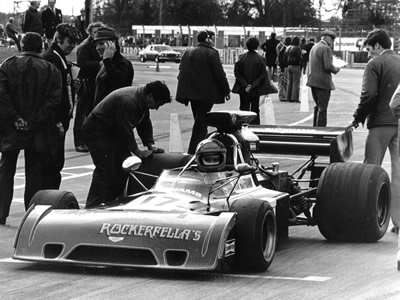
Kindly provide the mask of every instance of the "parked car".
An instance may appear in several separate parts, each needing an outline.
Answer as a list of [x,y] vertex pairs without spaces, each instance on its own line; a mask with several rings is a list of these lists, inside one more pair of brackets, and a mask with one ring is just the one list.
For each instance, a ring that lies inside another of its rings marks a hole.
[[140,62],[144,62],[147,60],[153,60],[157,62],[173,61],[177,63],[179,63],[181,59],[181,55],[180,52],[178,52],[172,49],[171,46],[167,45],[153,44],[154,45],[149,45],[145,48],[139,52]]

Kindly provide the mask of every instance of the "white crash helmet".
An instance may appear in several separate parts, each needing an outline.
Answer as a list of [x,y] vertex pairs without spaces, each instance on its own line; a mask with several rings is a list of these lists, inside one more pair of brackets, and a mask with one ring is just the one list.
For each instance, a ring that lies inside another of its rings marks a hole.
[[210,139],[206,139],[200,142],[197,147],[196,152],[196,159],[197,165],[199,170],[203,172],[213,172],[220,171],[224,169],[226,165],[226,149],[222,142],[212,138]]

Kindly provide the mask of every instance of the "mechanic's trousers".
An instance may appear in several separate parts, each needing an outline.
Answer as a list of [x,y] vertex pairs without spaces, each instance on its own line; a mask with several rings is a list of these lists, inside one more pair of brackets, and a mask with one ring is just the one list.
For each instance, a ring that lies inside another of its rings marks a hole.
[[313,126],[316,127],[326,127],[327,125],[327,111],[331,93],[331,90],[323,89],[315,87],[311,87],[312,93],[313,98],[315,103],[314,112]]
[[391,161],[391,216],[394,226],[400,227],[400,168],[399,147],[398,126],[377,126],[369,129],[368,135],[366,140],[365,149],[365,156],[364,163],[375,164],[381,166],[387,149],[389,150]]
[[84,92],[83,93],[79,93],[77,99],[78,99],[76,108],[74,124],[73,126],[74,142],[75,147],[85,145],[85,143],[83,135],[81,132],[81,128],[83,123],[93,108],[94,92],[93,94]]
[[[13,151],[8,151],[2,152],[0,162],[0,218],[8,218],[11,204],[13,198],[14,184],[14,178],[16,171],[18,157],[20,150]],[[31,149],[24,149],[25,165],[25,188],[24,199],[25,209],[27,210],[30,202],[35,193],[41,189],[42,185],[42,179],[43,157],[39,152]]]
[[194,123],[192,131],[192,135],[190,141],[188,150],[188,154],[195,154],[197,146],[202,140],[206,138],[207,134],[206,114],[211,111],[212,107],[213,107],[213,103],[206,102],[204,101],[190,101],[192,112],[194,119]]
[[280,101],[287,101],[287,85],[288,81],[287,76],[287,68],[282,70],[283,69],[279,68],[278,75],[278,96]]
[[109,148],[113,147],[107,147],[110,142],[104,141],[86,141],[95,167],[92,178],[92,182],[89,191],[86,203],[86,208],[94,207],[114,200],[118,197],[121,196],[124,190],[128,176],[127,172],[122,169],[122,163],[125,157],[117,151]]
[[258,96],[251,96],[247,93],[241,93],[243,94],[239,94],[240,100],[240,110],[245,111],[251,111],[256,113],[257,114],[257,118],[252,121],[251,124],[254,124],[259,125],[260,123],[260,111],[259,107],[260,103],[260,97]]

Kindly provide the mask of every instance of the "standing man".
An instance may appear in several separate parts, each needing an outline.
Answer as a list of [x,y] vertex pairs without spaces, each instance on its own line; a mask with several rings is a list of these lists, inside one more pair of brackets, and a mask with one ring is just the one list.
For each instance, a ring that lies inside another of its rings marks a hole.
[[81,83],[79,90],[77,92],[77,104],[73,129],[75,149],[78,152],[87,152],[89,151],[84,142],[81,132],[82,123],[92,110],[94,101],[95,89],[95,81],[97,74],[100,69],[100,64],[101,58],[99,53],[97,52],[96,47],[93,41],[95,35],[98,29],[106,26],[100,22],[90,23],[87,30],[89,36],[77,47],[77,64],[80,69],[79,76]]
[[271,78],[277,73],[277,62],[276,64],[277,58],[277,46],[280,42],[276,38],[276,33],[272,32],[269,39],[264,42],[261,46],[261,47],[265,52],[266,63],[268,67]]
[[166,103],[171,102],[170,92],[167,86],[163,83],[159,81],[154,81],[143,87],[127,87],[116,90],[110,94],[96,106],[84,123],[82,129],[86,139],[86,143],[90,150],[90,154],[96,167],[93,173],[93,177],[86,204],[86,208],[94,207],[113,200],[122,194],[127,180],[127,173],[122,170],[122,161],[132,153],[141,158],[149,157],[153,152],[152,150],[139,150],[135,140],[133,129],[140,124],[146,129],[145,134],[141,137],[144,144],[146,143],[149,149],[154,148],[153,129],[152,124],[150,120],[144,124],[150,108],[156,110]]
[[113,91],[122,87],[131,86],[134,75],[133,64],[120,53],[120,47],[118,41],[118,36],[116,32],[113,28],[106,27],[102,27],[97,30],[93,40],[96,46],[96,48],[102,60],[100,64],[100,68],[95,81],[96,85],[94,102],[94,106],[101,102],[105,97]]
[[45,9],[42,13],[41,18],[44,30],[44,33],[47,40],[47,44],[49,47],[52,43],[54,35],[56,31],[56,27],[57,25],[62,23],[62,11],[59,9],[55,8],[55,6],[56,0],[49,0],[48,3],[48,8]]
[[75,21],[75,25],[79,30],[84,38],[86,38],[88,35],[87,30],[85,30],[85,20],[86,18],[85,13],[85,9],[81,9],[80,11],[81,15],[77,17]]
[[286,59],[287,57],[285,54],[287,49],[290,45],[292,41],[291,37],[285,37],[283,41],[279,44],[278,44],[276,49],[277,53],[277,59],[279,67],[278,76],[278,97],[281,102],[288,101],[287,97],[288,75],[287,73],[288,63]]
[[13,196],[14,179],[18,157],[20,150],[24,150],[25,160],[25,174],[26,180],[24,197],[25,209],[28,209],[29,203],[34,194],[42,188],[42,172],[45,159],[53,147],[53,141],[56,135],[56,127],[54,121],[55,114],[61,99],[61,76],[56,67],[41,58],[42,44],[41,36],[36,33],[27,33],[22,40],[22,55],[13,56],[3,62],[0,68],[0,151],[2,152],[0,162],[0,224],[4,225],[8,216]]
[[400,225],[400,167],[399,148],[398,125],[398,119],[394,117],[389,105],[391,98],[400,82],[400,56],[390,49],[392,45],[391,41],[387,33],[382,29],[375,29],[368,34],[366,39],[364,45],[372,58],[368,63],[364,71],[361,90],[360,101],[354,115],[353,126],[357,127],[360,123],[364,124],[365,120],[368,131],[365,146],[364,163],[380,165],[382,164],[387,149],[389,149],[391,160],[391,216],[394,227],[391,231],[398,233]]
[[19,52],[21,52],[21,48],[20,41],[17,36],[18,34],[18,32],[14,26],[13,21],[14,23],[14,18],[10,16],[9,20],[6,25],[6,33],[8,38],[12,39],[15,43],[17,47]]
[[186,105],[190,102],[194,120],[193,128],[188,150],[188,154],[194,154],[198,143],[206,137],[207,133],[207,126],[205,120],[207,112],[210,112],[214,104],[221,104],[230,99],[230,88],[217,50],[213,48],[214,40],[214,33],[210,31],[200,31],[197,37],[198,43],[197,47],[187,50],[183,55],[179,70],[176,100],[181,103]]
[[23,17],[21,26],[22,28],[23,33],[31,32],[35,32],[43,36],[44,31],[43,30],[43,26],[40,13],[38,10],[40,6],[40,1],[30,1],[30,6],[25,12]]
[[55,155],[49,157],[44,170],[44,184],[43,189],[58,189],[61,182],[61,175],[60,173],[64,165],[65,157],[65,141],[66,133],[69,128],[70,118],[71,120],[74,104],[74,85],[72,80],[71,67],[70,63],[67,61],[66,56],[71,53],[78,41],[82,38],[78,29],[70,24],[63,23],[56,26],[56,32],[54,36],[54,41],[48,49],[42,55],[44,59],[55,65],[60,72],[62,77],[62,100],[55,117],[55,121],[59,130],[59,137],[57,140],[57,146],[55,149]]
[[340,68],[333,66],[333,49],[334,41],[336,37],[335,33],[329,30],[322,31],[321,41],[312,48],[310,55],[307,86],[311,87],[313,99],[315,101],[313,127],[326,127],[327,123],[327,111],[331,93],[335,88],[332,78],[332,73],[337,74],[340,70]]

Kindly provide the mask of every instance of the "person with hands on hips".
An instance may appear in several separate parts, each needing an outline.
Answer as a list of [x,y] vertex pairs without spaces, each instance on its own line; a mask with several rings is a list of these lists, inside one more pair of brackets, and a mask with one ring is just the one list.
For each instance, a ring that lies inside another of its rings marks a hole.
[[[160,153],[164,150],[154,146],[153,127],[149,115],[149,110],[156,110],[164,104],[171,102],[170,91],[164,83],[159,81],[149,83],[142,87],[124,87],[111,93],[95,107],[83,124],[82,131],[95,167],[86,203],[87,208],[94,207],[113,200],[122,194],[128,175],[122,168],[122,161],[132,153],[142,159],[148,158],[154,153]],[[147,150],[140,150],[136,142],[133,129],[141,126],[141,130],[138,130],[139,136]]]
[[95,86],[94,107],[98,104],[109,94],[113,91],[120,88],[130,86],[132,85],[132,81],[134,77],[134,70],[131,62],[120,53],[120,47],[118,41],[118,36],[116,32],[113,28],[105,27],[101,27],[96,32],[93,39],[97,50],[101,58],[100,69],[96,77]]
[[375,29],[368,34],[364,44],[369,54],[372,59],[368,62],[363,75],[362,85],[359,104],[354,113],[354,118],[349,127],[357,127],[361,122],[364,126],[365,121],[368,129],[368,133],[365,144],[364,163],[371,164],[381,165],[383,161],[387,149],[389,149],[391,161],[391,218],[394,226],[392,232],[398,233],[400,225],[400,161],[399,152],[398,119],[391,111],[389,104],[394,93],[400,82],[400,57],[391,49],[392,43],[387,33],[382,29]]

